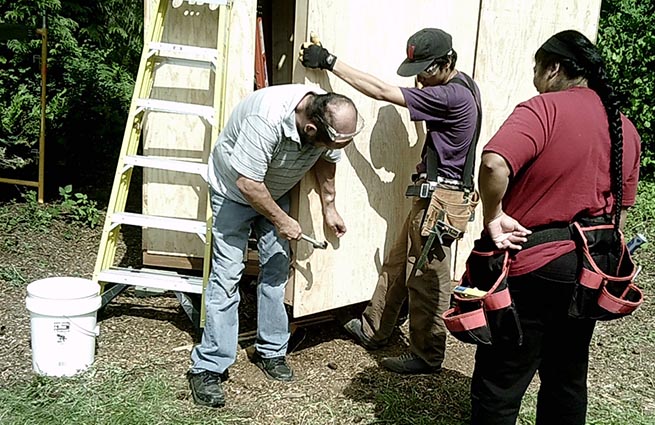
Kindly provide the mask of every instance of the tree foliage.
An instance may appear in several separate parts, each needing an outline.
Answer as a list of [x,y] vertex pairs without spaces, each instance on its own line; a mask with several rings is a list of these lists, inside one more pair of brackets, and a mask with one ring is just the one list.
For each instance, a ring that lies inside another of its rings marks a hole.
[[655,89],[655,33],[655,2],[635,0],[603,0],[602,6],[598,40],[598,45],[606,59],[607,67],[621,102],[621,109],[635,124],[642,138],[642,178],[652,178],[655,167],[655,138],[652,131],[655,126],[655,104],[652,99]]
[[[95,147],[102,146],[117,151],[123,130],[142,46],[142,2],[131,0],[0,0],[0,23],[25,25],[35,30],[42,26],[42,18],[46,17],[48,30],[47,125],[48,162],[76,156],[79,160],[81,151],[91,152]],[[35,149],[39,140],[41,83],[39,61],[33,58],[41,53],[41,38],[36,35],[29,40],[11,40],[0,44],[0,107],[4,112],[0,118],[0,169],[18,169],[36,161]]]

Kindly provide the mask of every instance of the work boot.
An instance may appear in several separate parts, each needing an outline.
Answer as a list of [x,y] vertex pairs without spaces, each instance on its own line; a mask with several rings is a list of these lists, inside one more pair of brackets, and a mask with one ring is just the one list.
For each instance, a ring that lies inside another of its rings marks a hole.
[[197,373],[193,373],[188,370],[187,375],[192,393],[193,399],[196,404],[216,408],[225,406],[225,395],[221,383],[227,379],[227,371],[222,374],[210,371],[204,371]]
[[347,322],[344,326],[345,331],[353,338],[356,343],[368,350],[377,350],[388,344],[388,340],[377,342],[373,341],[364,334],[362,327],[362,323],[360,319],[354,318]]
[[291,381],[294,377],[294,373],[293,371],[286,361],[286,357],[282,356],[270,358],[263,358],[259,353],[255,352],[252,357],[252,362],[263,371],[266,376],[270,379],[280,381]]
[[439,372],[441,370],[441,366],[432,366],[416,355],[410,352],[397,357],[386,357],[381,360],[381,365],[387,369],[396,373],[403,374],[430,374]]

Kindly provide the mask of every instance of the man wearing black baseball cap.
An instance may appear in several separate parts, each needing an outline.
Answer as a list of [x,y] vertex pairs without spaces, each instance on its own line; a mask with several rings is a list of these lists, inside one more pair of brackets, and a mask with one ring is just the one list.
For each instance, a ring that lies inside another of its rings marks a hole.
[[[472,79],[455,68],[457,53],[452,49],[452,37],[442,29],[425,28],[412,35],[407,42],[406,58],[397,70],[398,75],[416,78],[419,87],[402,88],[384,82],[369,74],[351,67],[321,46],[315,36],[300,49],[300,60],[305,67],[328,70],[367,96],[408,108],[411,121],[424,121],[426,125],[426,138],[421,161],[417,166],[418,175],[424,177],[430,188],[443,187],[460,194],[463,201],[472,188],[472,163],[468,164],[467,153],[479,131],[479,89]],[[397,357],[386,357],[381,362],[382,366],[397,373],[412,374],[434,373],[440,371],[445,352],[446,330],[441,316],[449,306],[451,289],[450,264],[450,246],[454,239],[443,237],[441,247],[437,246],[426,265],[406,279],[406,272],[419,257],[426,239],[421,235],[422,221],[430,200],[428,196],[416,198],[405,226],[407,230],[394,245],[386,258],[373,296],[361,318],[352,319],[345,324],[345,329],[360,345],[372,350],[387,344],[398,320],[399,313],[407,299],[409,311],[410,352]]]
[[407,58],[403,61],[398,69],[397,74],[401,76],[408,77],[414,76],[426,70],[437,59],[452,56],[453,52],[452,47],[452,37],[441,29],[427,28],[419,31],[410,37],[407,43]]

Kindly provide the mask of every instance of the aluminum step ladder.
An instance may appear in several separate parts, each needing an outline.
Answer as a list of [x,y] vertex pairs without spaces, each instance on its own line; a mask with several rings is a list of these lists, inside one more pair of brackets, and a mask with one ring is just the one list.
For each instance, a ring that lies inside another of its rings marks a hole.
[[[209,201],[205,220],[198,220],[148,215],[125,211],[132,173],[134,167],[173,171],[198,175],[206,181],[208,164],[204,163],[138,155],[142,129],[148,113],[155,112],[198,116],[211,126],[210,144],[214,143],[225,120],[224,102],[226,87],[226,73],[229,30],[232,0],[186,0],[191,5],[207,5],[211,11],[218,9],[218,27],[216,48],[182,45],[162,42],[167,12],[171,7],[180,7],[184,1],[178,0],[160,0],[146,32],[140,63],[109,202],[93,276],[93,280],[101,285],[103,307],[130,285],[162,291],[173,291],[193,323],[202,327],[204,323],[204,290],[207,284],[211,265],[211,207]],[[204,244],[203,269],[202,278],[170,271],[147,268],[119,267],[114,264],[121,229],[123,225],[196,234]],[[210,70],[213,101],[211,105],[202,105],[151,98],[156,67],[162,63],[170,63],[177,66],[206,68]],[[200,305],[191,298],[190,294],[202,295]]]

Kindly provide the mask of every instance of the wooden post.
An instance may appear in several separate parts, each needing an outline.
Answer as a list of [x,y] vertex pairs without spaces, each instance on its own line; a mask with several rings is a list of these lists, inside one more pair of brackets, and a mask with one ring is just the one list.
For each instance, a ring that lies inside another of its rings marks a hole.
[[[38,181],[32,181],[4,178],[0,178],[1,183],[29,186],[38,188],[38,203],[44,203],[44,173],[45,151],[45,125],[46,103],[46,78],[47,66],[46,62],[47,58],[47,36],[46,19],[44,15],[42,28],[36,30],[37,34],[41,35],[42,39],[41,58],[41,111],[40,126],[39,149],[39,162]],[[22,25],[5,24],[3,29],[5,33],[0,39],[19,39],[28,38],[32,32],[27,33]]]
[[38,203],[44,203],[44,176],[45,154],[45,137],[46,115],[46,86],[47,64],[47,35],[46,18],[44,14],[42,28],[37,30],[37,33],[41,35],[42,39],[41,60],[41,111],[40,126],[39,149],[39,160],[38,183]]

